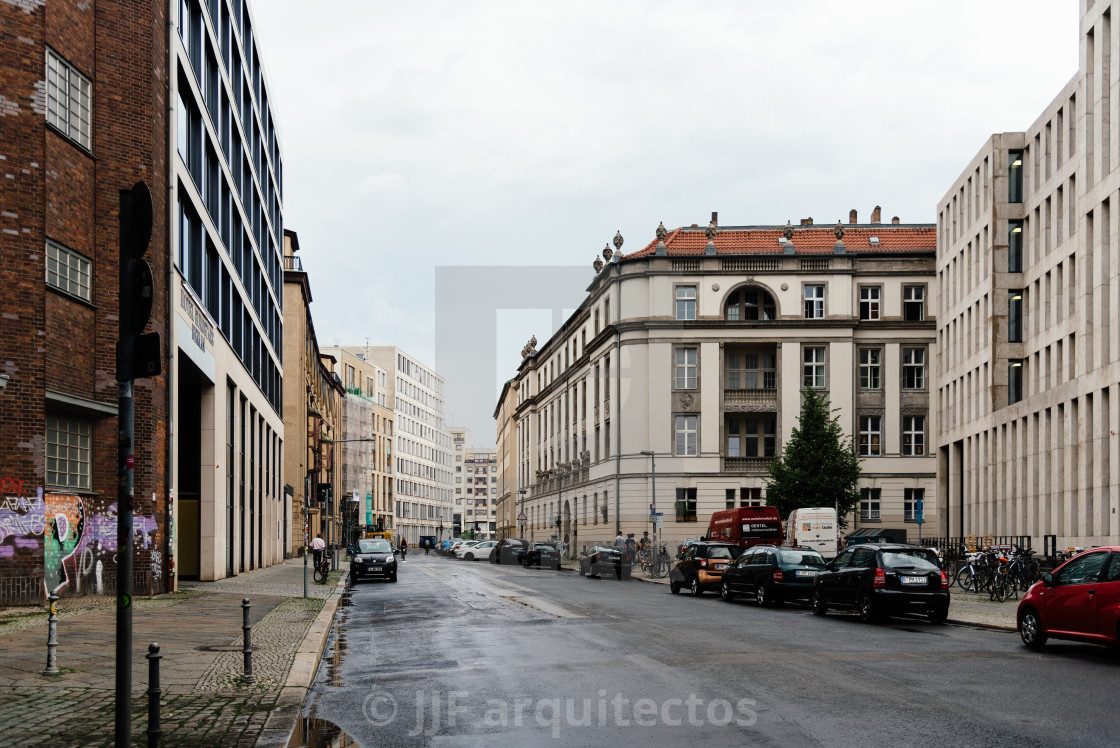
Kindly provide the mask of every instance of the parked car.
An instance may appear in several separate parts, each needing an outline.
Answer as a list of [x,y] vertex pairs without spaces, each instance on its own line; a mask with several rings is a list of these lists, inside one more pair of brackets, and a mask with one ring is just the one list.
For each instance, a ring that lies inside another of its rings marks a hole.
[[350,571],[351,581],[356,582],[369,577],[379,577],[395,583],[397,579],[397,565],[393,549],[389,540],[378,538],[372,539],[360,539],[352,549]]
[[679,560],[683,555],[685,549],[694,544],[701,542],[705,538],[701,538],[691,538],[687,539],[677,546],[676,560]]
[[1020,602],[1017,614],[1019,632],[1025,646],[1039,651],[1050,638],[1110,645],[1120,645],[1120,546],[1094,548],[1075,556],[1042,577],[1042,581],[1032,586]]
[[753,597],[759,606],[765,606],[791,600],[807,600],[811,594],[814,578],[825,565],[825,560],[817,551],[810,548],[796,548],[761,545],[746,550],[723,571],[720,590],[722,599],[731,602],[735,597],[744,595]]
[[610,546],[592,546],[583,550],[580,554],[579,561],[579,572],[581,576],[598,577],[605,574],[620,579],[629,579],[631,575],[632,565],[628,557],[623,553],[621,548]]
[[527,541],[515,538],[505,538],[498,542],[498,544],[492,548],[489,557],[489,562],[497,564],[507,564],[512,565],[522,563],[524,555],[527,545]]
[[522,562],[525,567],[537,566],[543,568],[559,569],[561,557],[560,551],[556,544],[549,542],[541,542],[537,541],[529,544],[526,549]]
[[481,541],[468,540],[461,543],[455,551],[455,556],[460,559],[463,559],[466,553],[471,549],[477,546]]
[[685,548],[681,558],[669,571],[670,589],[673,594],[678,594],[683,586],[689,588],[693,595],[698,596],[708,589],[719,589],[723,571],[727,566],[741,554],[742,550],[738,544],[722,542],[700,541]]
[[935,553],[927,548],[906,544],[865,544],[845,549],[819,571],[814,580],[810,601],[814,615],[824,616],[830,608],[855,609],[863,622],[871,622],[888,615],[908,613],[926,614],[931,622],[941,624],[947,619],[950,600],[948,581]]
[[472,561],[482,558],[488,558],[491,550],[499,541],[489,540],[478,542],[470,546],[463,546],[460,550],[459,557],[465,560]]

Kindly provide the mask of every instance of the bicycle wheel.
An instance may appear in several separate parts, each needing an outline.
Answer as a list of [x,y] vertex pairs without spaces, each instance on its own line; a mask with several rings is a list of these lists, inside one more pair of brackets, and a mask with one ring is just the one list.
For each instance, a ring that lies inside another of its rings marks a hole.
[[327,580],[327,572],[324,572],[321,568],[316,568],[313,575],[314,581],[317,583],[325,583]]
[[963,591],[974,591],[973,586],[976,580],[973,570],[969,567],[965,566],[958,571],[955,582]]

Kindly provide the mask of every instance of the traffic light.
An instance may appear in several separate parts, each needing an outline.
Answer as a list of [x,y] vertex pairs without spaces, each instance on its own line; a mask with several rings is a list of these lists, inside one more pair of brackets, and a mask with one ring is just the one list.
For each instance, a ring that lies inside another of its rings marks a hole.
[[151,195],[146,183],[142,181],[130,189],[120,191],[120,216],[119,334],[117,365],[118,380],[122,381],[159,375],[162,370],[162,357],[160,351],[160,337],[158,332],[143,333],[151,314],[154,295],[154,279],[151,266],[143,257],[149,247],[153,222],[153,211]]

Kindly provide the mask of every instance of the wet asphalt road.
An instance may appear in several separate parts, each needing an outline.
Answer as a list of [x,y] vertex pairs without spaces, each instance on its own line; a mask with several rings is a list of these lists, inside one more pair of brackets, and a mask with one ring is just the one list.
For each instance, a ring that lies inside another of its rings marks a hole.
[[726,603],[710,592],[698,600],[645,582],[582,578],[574,572],[533,571],[423,555],[408,557],[395,584],[373,581],[356,585],[350,606],[342,609],[307,704],[311,715],[334,723],[363,746],[432,745],[665,745],[669,746],[814,745],[1028,746],[1120,745],[1117,693],[1120,656],[1104,648],[1056,642],[1042,655],[1025,651],[1015,634],[905,620],[866,626],[845,613],[816,618],[804,607],[759,608],[751,602]]

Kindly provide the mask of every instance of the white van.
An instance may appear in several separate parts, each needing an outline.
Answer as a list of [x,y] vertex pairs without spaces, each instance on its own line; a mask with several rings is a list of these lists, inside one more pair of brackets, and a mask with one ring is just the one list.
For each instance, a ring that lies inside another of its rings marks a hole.
[[836,511],[831,507],[816,507],[793,510],[788,517],[784,545],[806,547],[818,551],[827,561],[837,555],[838,527]]

